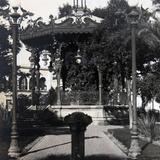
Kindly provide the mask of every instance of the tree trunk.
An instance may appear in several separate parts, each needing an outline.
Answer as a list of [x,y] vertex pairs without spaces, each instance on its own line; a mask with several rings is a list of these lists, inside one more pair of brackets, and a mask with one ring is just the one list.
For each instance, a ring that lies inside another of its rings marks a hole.
[[141,96],[142,100],[142,110],[145,110],[145,108],[148,102],[147,98],[143,96]]

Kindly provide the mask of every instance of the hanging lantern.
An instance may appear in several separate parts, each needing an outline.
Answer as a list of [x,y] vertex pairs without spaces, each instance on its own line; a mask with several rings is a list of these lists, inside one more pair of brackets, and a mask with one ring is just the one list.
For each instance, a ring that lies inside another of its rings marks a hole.
[[79,65],[82,61],[82,56],[80,54],[80,49],[78,49],[77,54],[75,57],[76,59],[76,61]]
[[44,62],[45,67],[46,66],[49,59],[48,60],[48,56],[49,52],[48,51],[44,51],[43,54],[42,62],[43,60]]

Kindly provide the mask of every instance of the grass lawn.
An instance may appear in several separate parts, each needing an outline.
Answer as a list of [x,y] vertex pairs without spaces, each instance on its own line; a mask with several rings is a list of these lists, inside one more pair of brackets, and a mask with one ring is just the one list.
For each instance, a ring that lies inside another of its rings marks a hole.
[[[140,139],[139,138],[139,143],[142,150],[142,154],[139,159],[140,160],[160,160],[160,146],[153,144],[152,143],[148,144],[148,142],[144,141]],[[120,142],[126,147],[129,149],[130,145],[131,138],[130,131],[128,127],[123,127],[125,128],[117,129],[110,129],[108,130],[109,132],[110,133]]]

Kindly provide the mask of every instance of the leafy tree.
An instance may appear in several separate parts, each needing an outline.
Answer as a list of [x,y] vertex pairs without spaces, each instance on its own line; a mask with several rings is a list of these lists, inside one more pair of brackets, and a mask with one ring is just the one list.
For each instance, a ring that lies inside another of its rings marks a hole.
[[105,16],[107,13],[106,8],[95,8],[92,12],[93,15],[101,18],[105,18]]
[[150,45],[150,48],[155,49],[149,54],[148,54],[145,61],[145,65],[143,65],[143,72],[141,72],[141,75],[139,79],[138,80],[138,93],[141,95],[142,99],[142,106],[144,109],[148,102],[149,102],[153,99],[154,99],[158,102],[160,102],[159,100],[160,94],[159,90],[160,82],[160,71],[159,69],[160,65],[159,48],[160,32],[160,28],[159,30],[160,25],[159,21],[155,21],[154,25],[153,23],[150,30],[155,37],[156,38],[151,38],[154,40],[152,40],[149,38],[147,38],[151,40],[148,41]]
[[[0,69],[1,67],[0,74],[0,90],[5,90],[7,86],[8,82],[7,84],[6,76],[10,77],[11,71],[11,56],[9,54],[10,48],[11,50],[11,45],[9,41],[9,36],[10,32],[6,25],[2,22],[0,26],[0,38],[1,36],[0,43]],[[8,8],[6,10],[6,7],[8,7],[8,2],[7,0],[2,0],[0,3],[0,15],[5,18],[6,18],[6,16],[9,12]]]
[[[81,49],[86,47],[86,52],[82,54],[83,61],[82,65],[77,64],[73,54],[67,54],[69,60],[67,60],[63,63],[67,64],[65,69],[67,86],[74,90],[80,89],[85,90],[94,89],[98,89],[98,80],[96,64],[100,66],[103,72],[103,89],[108,92],[113,89],[114,81],[115,78],[118,79],[118,86],[126,87],[125,80],[127,79],[131,79],[131,59],[132,61],[131,52],[131,31],[127,16],[131,10],[126,0],[110,0],[107,7],[100,9],[96,9],[92,12],[94,16],[98,16],[105,19],[97,28],[94,35],[90,40],[90,42],[87,47],[82,45]],[[142,8],[138,8],[141,12],[141,18],[136,28],[136,32],[137,52],[136,50],[137,58],[137,73],[143,77],[138,83],[142,85],[138,85],[138,93],[142,96],[143,100],[143,106],[145,106],[146,96],[149,102],[153,96],[158,96],[156,86],[151,84],[151,82],[154,78],[148,77],[148,73],[152,72],[149,64],[152,62],[159,61],[159,49],[160,39],[158,27],[158,23],[155,19],[156,23],[150,23],[150,17],[155,18],[153,14],[146,9]],[[77,50],[76,49],[72,51],[74,54]],[[147,91],[148,95],[145,95]],[[150,84],[152,86],[150,89]],[[145,86],[148,85],[148,87]]]
[[[8,0],[1,0],[0,3],[0,16],[3,18],[1,23],[0,26],[0,61],[0,69],[1,67],[0,74],[0,91],[4,91],[11,88],[11,73],[12,69],[11,65],[12,57],[12,53],[11,55],[12,49],[11,42],[9,41],[9,37],[11,34],[11,27],[8,27],[6,21],[9,21],[10,17],[9,16],[10,9],[9,11],[9,5]],[[33,13],[27,11],[21,7],[22,14],[21,17],[21,21],[28,18],[28,16],[33,16]],[[20,47],[21,47],[20,43],[18,43],[18,51],[20,51]]]
[[54,105],[56,102],[57,98],[56,91],[55,92],[54,88],[51,88],[49,91],[47,99],[47,104],[52,105]]
[[[110,86],[113,81],[112,79],[116,76],[122,86],[125,87],[124,82],[125,78],[130,79],[131,77],[131,36],[130,25],[129,27],[127,16],[130,11],[130,8],[125,0],[111,0],[108,5],[106,9],[106,13],[107,13],[103,22],[98,28],[97,32],[94,37],[94,41],[92,43],[91,47],[90,47],[92,54],[91,56],[96,57],[99,62],[102,66],[105,75],[104,80],[106,85],[105,89],[107,89],[107,86]],[[142,8],[138,8],[142,10],[141,11],[141,18],[136,29],[137,35],[136,43],[137,41],[137,69],[140,74],[146,72],[145,64],[155,60],[155,58],[158,58],[157,49],[160,43],[159,39],[154,32],[153,25],[148,21],[152,15],[149,11]]]
[[59,7],[59,13],[58,17],[60,18],[68,15],[71,15],[72,11],[72,6],[67,3],[68,4],[63,4],[63,6],[61,7]]
[[[81,66],[75,63],[76,60],[73,57],[74,55],[69,56],[69,54],[67,54],[69,61],[66,69],[67,73],[67,86],[75,90],[77,87],[88,91],[88,87],[98,89],[97,84],[98,81],[96,65],[99,65],[103,71],[103,89],[108,92],[112,89],[113,83],[114,78],[118,78],[119,86],[125,87],[125,79],[131,79],[131,34],[130,27],[127,20],[127,16],[130,11],[130,8],[126,0],[110,0],[107,7],[102,9],[95,9],[93,12],[94,15],[104,18],[104,21],[98,26],[96,31],[89,44],[86,48],[86,51],[82,56],[84,62]],[[141,7],[142,16],[137,28],[137,69],[140,74],[146,72],[146,67],[145,69],[144,64],[148,63],[158,57],[157,51],[157,46],[159,45],[159,41],[153,32],[153,28],[151,23],[149,23],[149,18],[151,17],[151,13]],[[89,77],[84,80],[83,77]],[[85,48],[82,44],[81,48]],[[75,53],[76,49],[72,52]],[[80,77],[80,83],[78,80]]]
[[142,100],[142,108],[145,109],[146,104],[150,101],[152,100],[153,96],[154,96],[156,91],[155,90],[155,84],[156,76],[155,76],[151,74],[147,74],[145,77],[138,79],[137,84],[138,90],[139,88],[138,92],[141,96]]
[[94,37],[93,36],[94,41],[91,44],[89,48],[91,54],[90,55],[91,59],[96,59],[96,63],[101,66],[101,67],[103,71],[103,89],[107,91],[111,89],[110,87],[112,84],[114,77],[116,76],[117,80],[118,78],[120,83],[121,80],[121,84],[124,85],[124,79],[127,75],[127,71],[125,71],[129,68],[125,67],[130,65],[129,60],[130,56],[130,52],[127,48],[127,44],[124,37],[128,37],[129,33],[130,33],[127,26],[128,26],[125,20],[125,17],[119,17],[118,18],[116,14],[119,8],[123,12],[125,12],[129,7],[126,1],[123,0],[119,1],[115,0],[111,0],[106,8],[105,14],[106,13],[104,21],[100,24]]
[[8,0],[1,0],[0,3],[0,16],[6,16],[8,13],[9,12],[8,7]]
[[153,4],[160,4],[160,0],[152,0],[153,2]]

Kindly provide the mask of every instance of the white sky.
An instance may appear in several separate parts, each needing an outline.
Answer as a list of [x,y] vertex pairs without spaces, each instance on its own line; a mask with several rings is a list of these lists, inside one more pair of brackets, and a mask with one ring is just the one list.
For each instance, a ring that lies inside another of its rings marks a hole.
[[[57,16],[59,6],[63,6],[63,4],[69,3],[71,5],[73,4],[73,0],[21,0],[21,5],[26,9],[34,13],[36,17],[42,17],[45,19],[43,20],[48,20],[49,15],[51,14],[55,16]],[[107,1],[109,0],[86,0],[88,8],[93,9],[96,7],[105,7],[107,5]],[[142,4],[146,6],[144,7],[151,7],[152,5],[151,0],[139,0],[140,3],[144,3]],[[131,0],[133,1],[135,0]]]
[[[68,3],[71,5],[73,4],[73,0],[22,0],[21,3],[22,6],[27,9],[34,12],[37,17],[41,16],[42,17],[45,19],[49,17],[50,13],[51,14],[55,16],[57,16],[58,11],[58,7],[60,6],[64,6],[62,5]],[[94,9],[96,7],[101,7],[106,6],[107,2],[107,0],[87,0],[87,5],[90,9]]]

